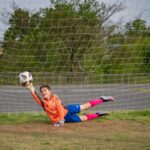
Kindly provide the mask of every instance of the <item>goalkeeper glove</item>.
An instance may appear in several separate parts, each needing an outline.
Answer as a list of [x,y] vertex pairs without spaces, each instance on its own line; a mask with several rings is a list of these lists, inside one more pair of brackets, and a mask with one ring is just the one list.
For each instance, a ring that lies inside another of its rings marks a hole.
[[26,87],[26,88],[32,92],[36,91],[35,90],[35,88],[32,83],[33,82],[30,82],[24,86]]
[[55,128],[56,127],[59,127],[64,125],[64,120],[61,120],[53,124]]

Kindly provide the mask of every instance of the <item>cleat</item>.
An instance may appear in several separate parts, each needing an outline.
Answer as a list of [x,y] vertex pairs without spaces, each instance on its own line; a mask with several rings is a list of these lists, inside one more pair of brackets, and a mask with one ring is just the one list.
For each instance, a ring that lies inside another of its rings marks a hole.
[[100,99],[101,99],[105,102],[110,101],[114,101],[114,98],[110,96],[101,96]]
[[109,114],[109,112],[96,112],[96,115],[97,113],[100,117],[103,116],[108,116]]

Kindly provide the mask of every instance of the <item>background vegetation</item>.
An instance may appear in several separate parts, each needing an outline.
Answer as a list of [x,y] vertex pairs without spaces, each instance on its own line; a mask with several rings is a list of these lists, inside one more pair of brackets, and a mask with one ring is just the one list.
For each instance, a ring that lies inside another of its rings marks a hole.
[[[115,24],[109,21],[113,15],[124,9],[123,3],[119,3],[109,6],[104,3],[100,3],[96,0],[74,1],[64,0],[66,1],[56,0],[51,0],[48,8],[39,9],[37,12],[31,12],[28,10],[20,8],[15,5],[13,7],[14,11],[9,16],[8,24],[9,26],[4,35],[4,41],[2,45],[3,50],[3,54],[0,60],[0,73],[13,72],[17,73],[26,70],[32,71],[37,76],[42,73],[45,73],[44,77],[48,76],[53,78],[54,81],[57,76],[57,81],[60,82],[59,77],[65,77],[67,83],[71,83],[73,81],[82,79],[90,81],[92,76],[95,82],[97,76],[103,78],[98,82],[104,82],[108,81],[110,84],[111,81],[120,82],[113,76],[109,77],[109,74],[124,74],[131,77],[141,74],[143,76],[150,73],[150,26],[147,25],[145,20],[138,18],[128,23],[124,26],[123,24]],[[127,82],[127,77],[126,79],[122,82]],[[143,81],[148,78],[144,77]]]

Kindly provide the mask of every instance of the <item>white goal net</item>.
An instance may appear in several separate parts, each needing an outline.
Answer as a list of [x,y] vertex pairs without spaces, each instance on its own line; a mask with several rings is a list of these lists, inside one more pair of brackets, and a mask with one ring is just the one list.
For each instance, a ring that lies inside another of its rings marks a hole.
[[[69,0],[38,1],[32,0],[17,1],[10,2],[8,8],[8,0],[0,0],[1,7],[0,11],[1,15],[0,20],[0,103],[0,112],[14,112],[37,111],[41,110],[33,100],[29,92],[24,88],[20,86],[18,76],[21,71],[30,71],[33,76],[33,82],[37,91],[41,84],[49,84],[53,90],[62,100],[64,104],[75,103],[83,103],[87,102],[91,99],[97,98],[104,95],[109,96],[113,96],[116,100],[112,103],[103,104],[95,107],[98,110],[107,110],[146,109],[150,108],[150,27],[146,19],[142,19],[142,11],[150,3],[146,0],[141,11],[136,4],[139,13],[138,17],[136,16],[130,20],[124,20],[124,11],[128,8],[127,15],[125,19],[133,15],[133,11],[129,9],[124,2],[119,1],[111,3],[93,0],[77,0],[73,1]],[[118,14],[120,15],[116,21]],[[134,1],[137,4],[138,2]]]

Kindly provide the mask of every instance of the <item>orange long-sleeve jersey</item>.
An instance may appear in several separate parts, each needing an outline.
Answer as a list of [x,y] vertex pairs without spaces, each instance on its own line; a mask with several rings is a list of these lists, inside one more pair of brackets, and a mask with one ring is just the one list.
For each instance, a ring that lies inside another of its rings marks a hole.
[[40,99],[38,95],[34,92],[32,92],[32,95],[36,102],[41,106],[42,106],[45,111],[50,119],[52,119],[50,120],[54,123],[64,119],[64,116],[67,114],[68,110],[64,108],[64,107],[61,102],[61,101],[58,97],[57,95],[52,95],[50,99],[51,100],[48,100]]

